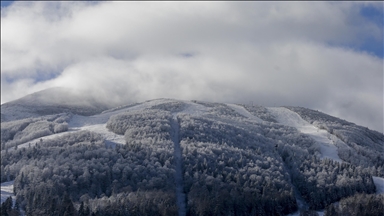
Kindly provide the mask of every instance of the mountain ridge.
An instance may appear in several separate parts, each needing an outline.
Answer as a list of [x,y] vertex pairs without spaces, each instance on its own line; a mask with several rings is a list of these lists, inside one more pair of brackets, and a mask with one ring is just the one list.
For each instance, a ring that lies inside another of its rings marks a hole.
[[[17,203],[30,214],[48,215],[53,213],[48,206],[60,206],[74,215],[84,213],[86,207],[91,213],[106,215],[125,215],[134,213],[157,215],[221,215],[225,214],[242,215],[281,215],[325,209],[326,215],[333,211],[344,213],[346,209],[334,206],[334,202],[354,202],[360,199],[359,193],[381,193],[381,181],[384,177],[384,136],[380,133],[313,110],[297,107],[268,107],[167,99],[156,99],[143,102],[107,109],[96,114],[87,116],[60,110],[56,113],[43,114],[1,123],[2,182],[13,179]],[[384,198],[380,194],[371,198],[384,205]],[[37,194],[48,199],[36,200]]]
[[83,115],[93,115],[108,109],[110,107],[97,100],[96,98],[80,94],[73,90],[68,88],[59,87],[55,87],[30,94],[16,100],[5,103],[1,105],[1,121],[8,121],[17,120],[25,118],[53,114],[57,114],[65,112],[70,112]]

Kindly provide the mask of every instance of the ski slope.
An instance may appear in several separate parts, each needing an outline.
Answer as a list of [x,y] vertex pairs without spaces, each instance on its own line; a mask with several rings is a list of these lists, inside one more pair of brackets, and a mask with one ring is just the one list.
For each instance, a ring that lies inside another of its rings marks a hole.
[[376,187],[376,194],[384,194],[384,178],[373,176],[373,180]]
[[[300,216],[300,212],[298,211],[296,212],[291,214],[285,215],[288,216]],[[319,216],[323,216],[324,214],[324,210],[320,210],[322,211],[316,211],[318,215]]]
[[338,162],[343,162],[338,155],[338,148],[335,146],[334,137],[331,137],[331,134],[324,130],[321,130],[308,122],[304,120],[296,113],[286,108],[282,107],[267,107],[267,109],[275,118],[279,123],[286,126],[295,127],[298,131],[311,137],[319,146],[321,154],[321,159],[328,158]]
[[259,123],[263,122],[263,120],[253,115],[242,106],[234,104],[225,104],[229,107],[241,115],[248,118],[249,120]]
[[11,196],[13,201],[15,201],[15,197],[13,193],[13,185],[14,181],[10,181],[2,183],[1,184],[1,203],[3,203],[7,198]]
[[209,108],[203,105],[199,104],[189,101],[183,101],[181,102],[185,103],[186,107],[180,112],[179,113],[187,114],[193,116],[201,116],[209,112]]

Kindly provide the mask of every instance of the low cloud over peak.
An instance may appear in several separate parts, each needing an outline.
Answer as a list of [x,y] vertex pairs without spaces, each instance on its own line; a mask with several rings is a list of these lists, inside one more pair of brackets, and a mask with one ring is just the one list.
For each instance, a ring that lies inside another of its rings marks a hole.
[[382,26],[360,11],[365,7],[383,14],[383,9],[375,3],[341,2],[190,2],[102,2],[96,3],[76,2],[16,2],[1,11],[2,34],[1,39],[1,77],[2,103],[13,100],[28,94],[51,87],[69,87],[97,97],[106,103],[134,102],[157,98],[196,99],[214,101],[248,103],[252,100],[255,104],[268,105],[297,105],[324,111],[383,132],[383,71],[382,56],[377,56],[369,47],[382,45]]

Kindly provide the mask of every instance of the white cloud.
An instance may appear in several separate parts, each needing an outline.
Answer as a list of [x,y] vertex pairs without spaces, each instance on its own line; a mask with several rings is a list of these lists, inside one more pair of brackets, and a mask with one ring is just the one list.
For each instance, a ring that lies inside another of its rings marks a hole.
[[[32,3],[15,2],[12,6],[2,10],[1,25],[1,47],[2,103],[12,100],[35,91],[54,86],[66,86],[87,92],[110,103],[147,100],[161,97],[247,103],[251,101],[263,105],[297,105],[318,109],[383,132],[383,68],[382,59],[347,48],[350,44],[357,44],[368,37],[379,39],[383,36],[382,29],[359,14],[359,9],[363,3],[347,2],[338,3],[320,2],[271,2],[102,2],[97,4],[65,2],[57,3],[36,2]],[[41,77],[49,77],[41,82]]]

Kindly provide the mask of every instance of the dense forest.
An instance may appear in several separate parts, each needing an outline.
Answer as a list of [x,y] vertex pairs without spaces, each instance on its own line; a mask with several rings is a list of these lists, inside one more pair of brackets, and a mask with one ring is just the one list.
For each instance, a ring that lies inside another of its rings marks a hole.
[[[1,205],[2,215],[17,215],[20,209],[28,215],[178,215],[178,209],[175,185],[175,124],[179,131],[177,139],[182,150],[182,177],[187,215],[284,215],[301,210],[303,215],[314,210],[325,209],[325,215],[344,215],[356,208],[366,213],[358,215],[375,215],[384,206],[383,195],[374,195],[376,189],[372,176],[384,176],[382,159],[379,147],[383,145],[383,135],[348,124],[336,118],[328,120],[328,115],[302,109],[291,108],[313,124],[326,129],[352,147],[349,155],[338,154],[347,163],[341,163],[328,159],[320,159],[319,148],[314,140],[294,128],[279,124],[265,108],[260,106],[242,106],[250,113],[260,118],[263,122],[251,121],[224,104],[193,101],[194,106],[200,106],[204,114],[192,116],[189,103],[177,101],[168,101],[144,108],[130,110],[130,105],[110,117],[104,127],[125,138],[126,144],[111,146],[100,133],[84,130],[69,130],[68,124],[75,115],[65,113],[1,123],[1,182],[14,180],[15,204],[8,200]],[[49,139],[43,137],[61,133]],[[356,132],[352,137],[349,130]]]

